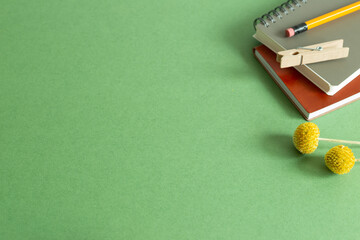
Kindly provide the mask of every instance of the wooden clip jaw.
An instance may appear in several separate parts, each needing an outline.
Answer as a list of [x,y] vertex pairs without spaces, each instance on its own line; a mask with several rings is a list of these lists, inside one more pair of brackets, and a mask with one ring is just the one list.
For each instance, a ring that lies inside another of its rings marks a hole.
[[[280,63],[280,67],[283,68],[290,67],[307,64],[337,59],[344,58],[348,57],[349,52],[349,48],[343,46],[343,39],[342,39],[316,44],[304,47],[305,49],[294,49],[283,51],[278,52],[276,60]],[[314,49],[321,47],[322,50],[316,50]],[[314,50],[308,50],[312,48]]]

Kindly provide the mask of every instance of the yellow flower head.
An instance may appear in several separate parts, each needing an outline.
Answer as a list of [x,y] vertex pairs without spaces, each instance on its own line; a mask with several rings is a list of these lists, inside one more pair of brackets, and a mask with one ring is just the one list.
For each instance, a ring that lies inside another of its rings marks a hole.
[[325,156],[325,163],[328,168],[333,172],[337,174],[344,174],[350,172],[355,163],[355,158],[350,148],[347,147],[342,145],[340,145],[330,149]]
[[320,133],[318,126],[314,123],[310,122],[306,122],[298,126],[294,133],[293,138],[293,143],[297,150],[304,154],[308,154],[313,152],[317,149]]

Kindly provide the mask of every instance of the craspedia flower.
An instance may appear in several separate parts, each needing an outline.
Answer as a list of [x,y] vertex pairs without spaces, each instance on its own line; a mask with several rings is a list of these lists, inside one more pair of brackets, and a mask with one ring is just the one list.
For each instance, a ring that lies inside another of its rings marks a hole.
[[299,151],[304,154],[308,154],[313,152],[317,149],[320,133],[318,126],[314,123],[310,122],[306,122],[304,123],[299,125],[295,131],[293,137],[293,141],[295,148]]
[[330,149],[326,154],[325,157],[325,163],[328,168],[333,172],[337,174],[344,174],[350,172],[350,171],[353,167],[355,163],[355,158],[350,148],[347,147],[342,145],[340,145]]

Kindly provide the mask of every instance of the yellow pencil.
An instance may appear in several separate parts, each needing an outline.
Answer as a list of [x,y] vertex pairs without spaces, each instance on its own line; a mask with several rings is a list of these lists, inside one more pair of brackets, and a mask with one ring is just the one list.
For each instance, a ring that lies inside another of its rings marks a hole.
[[286,29],[285,33],[287,37],[291,37],[302,32],[304,32],[308,30],[341,17],[356,11],[360,9],[360,1],[358,1],[354,3],[328,13],[302,23],[290,28]]

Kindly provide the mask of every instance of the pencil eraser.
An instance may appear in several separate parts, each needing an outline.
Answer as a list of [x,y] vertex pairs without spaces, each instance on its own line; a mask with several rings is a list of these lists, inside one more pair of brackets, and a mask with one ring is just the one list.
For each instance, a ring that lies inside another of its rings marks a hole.
[[295,30],[293,28],[289,28],[285,30],[286,37],[291,37],[295,35]]

